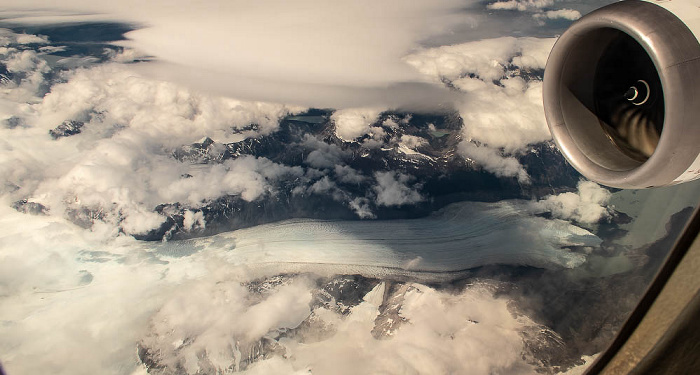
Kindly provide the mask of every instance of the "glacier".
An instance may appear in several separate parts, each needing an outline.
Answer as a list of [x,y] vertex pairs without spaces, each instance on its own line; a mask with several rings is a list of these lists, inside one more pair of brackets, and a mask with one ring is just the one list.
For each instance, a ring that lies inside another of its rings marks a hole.
[[455,203],[425,218],[400,220],[352,221],[329,221],[294,219],[242,229],[209,237],[157,245],[153,251],[160,257],[178,256],[183,248],[204,249],[210,252],[221,252],[232,265],[245,265],[249,267],[279,267],[280,271],[295,272],[309,271],[348,274],[360,274],[371,277],[385,276],[393,272],[402,274],[455,272],[486,265],[518,265],[552,269],[559,268],[573,268],[585,262],[585,254],[573,251],[569,247],[596,247],[603,241],[587,230],[562,220],[534,216],[529,212],[525,201],[512,200],[493,203],[473,202]]

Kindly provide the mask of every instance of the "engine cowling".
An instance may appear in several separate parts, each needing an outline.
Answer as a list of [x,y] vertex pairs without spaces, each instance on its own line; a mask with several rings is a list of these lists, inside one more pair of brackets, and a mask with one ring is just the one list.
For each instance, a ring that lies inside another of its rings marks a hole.
[[700,178],[700,44],[693,30],[700,22],[700,7],[688,6],[689,15],[679,15],[680,11],[645,1],[628,0],[606,6],[590,13],[574,23],[557,41],[550,54],[545,70],[543,91],[545,115],[553,137],[562,153],[577,170],[589,179],[608,186],[623,188],[642,188],[671,185]]

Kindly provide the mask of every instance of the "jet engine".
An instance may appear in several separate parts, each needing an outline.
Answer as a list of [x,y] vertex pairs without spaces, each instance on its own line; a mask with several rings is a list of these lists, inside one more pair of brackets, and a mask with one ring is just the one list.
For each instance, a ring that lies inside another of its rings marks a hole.
[[561,36],[552,49],[545,70],[543,90],[545,114],[551,133],[561,152],[578,171],[588,178],[604,185],[621,188],[643,188],[671,185],[700,178],[700,44],[696,35],[700,35],[700,0],[646,1],[626,0],[593,11],[572,24]]

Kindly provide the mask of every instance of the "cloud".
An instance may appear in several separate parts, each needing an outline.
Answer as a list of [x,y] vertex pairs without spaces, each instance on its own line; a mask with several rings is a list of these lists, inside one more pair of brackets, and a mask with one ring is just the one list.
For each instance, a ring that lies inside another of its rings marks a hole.
[[336,165],[334,169],[336,176],[341,182],[349,184],[358,184],[363,182],[368,178],[363,175],[358,171],[348,166],[342,165]]
[[398,206],[406,204],[418,203],[424,199],[418,191],[419,186],[408,187],[408,184],[412,181],[413,177],[399,172],[376,172],[375,177],[377,184],[372,188],[376,194],[376,204],[379,206]]
[[569,220],[575,221],[586,224],[592,224],[611,216],[607,206],[612,194],[608,190],[591,181],[580,181],[577,186],[578,192],[567,192],[556,195],[552,195],[531,204],[531,208],[537,212],[550,212],[554,217]]
[[460,108],[460,112],[464,122],[463,135],[466,140],[473,140],[494,148],[501,148],[508,153],[514,153],[525,150],[527,146],[552,139],[547,126],[541,101],[542,89],[541,81],[526,81],[519,77],[513,77],[500,80],[500,86],[486,83],[469,78],[459,80],[454,84],[469,93]]
[[487,5],[487,9],[498,10],[510,10],[525,11],[547,7],[552,5],[554,1],[552,0],[510,0],[508,1],[498,1]]
[[[465,2],[456,0],[423,0],[406,3],[400,0],[336,2],[266,0],[254,3],[242,0],[223,2],[209,0],[201,2],[195,8],[185,1],[150,1],[98,2],[83,0],[73,0],[51,5],[54,12],[46,12],[47,2],[39,0],[9,0],[4,7],[22,9],[22,17],[14,22],[43,22],[83,20],[86,14],[98,19],[115,21],[144,26],[127,34],[128,41],[121,43],[156,58],[159,62],[141,71],[167,80],[195,86],[209,92],[251,100],[276,101],[326,107],[345,108],[363,104],[396,101],[404,104],[425,102],[437,89],[428,85],[413,86],[413,91],[400,85],[423,82],[421,77],[401,62],[400,58],[431,36],[444,33],[464,19],[460,16]],[[33,9],[37,17],[31,19]]]
[[[249,102],[200,94],[171,83],[161,82],[139,76],[127,65],[110,63],[64,72],[61,83],[55,84],[43,98],[35,97],[39,86],[45,84],[44,75],[50,70],[43,56],[33,51],[8,50],[2,61],[18,79],[3,83],[0,101],[0,116],[21,125],[0,128],[4,158],[0,162],[3,192],[16,199],[26,199],[44,204],[52,215],[72,215],[80,212],[88,222],[95,218],[119,227],[127,233],[142,233],[159,226],[165,218],[152,212],[158,204],[180,202],[191,208],[197,208],[223,195],[237,195],[248,202],[273,192],[276,180],[290,175],[301,176],[305,173],[301,167],[286,167],[264,159],[244,157],[221,164],[195,165],[180,162],[172,157],[173,150],[209,136],[217,145],[271,133],[278,128],[280,118],[302,108],[267,103]],[[80,124],[78,134],[53,140],[48,134],[65,120]],[[203,221],[193,218],[191,224],[203,227]],[[249,130],[252,123],[256,130]]]
[[67,83],[54,85],[43,101],[41,109],[42,120],[51,121],[50,127],[52,122],[78,118],[90,112],[106,112],[103,123],[128,125],[129,129],[140,133],[141,137],[154,138],[169,134],[160,141],[171,147],[193,142],[207,136],[218,142],[231,142],[240,140],[241,136],[234,133],[230,129],[247,127],[251,124],[257,124],[263,134],[276,130],[279,118],[291,112],[303,110],[299,108],[269,103],[249,102],[213,96],[203,95],[172,83],[152,80],[141,76],[134,72],[133,65],[105,64],[93,68],[74,71],[67,78]]
[[334,113],[331,118],[334,121],[336,134],[340,139],[347,141],[352,141],[370,132],[371,130],[371,125],[377,121],[380,114],[383,110],[379,108],[354,108],[350,109],[339,110]]
[[[374,217],[369,199],[374,199],[374,190],[367,199],[345,189],[342,184],[357,185],[371,178],[345,165],[348,152],[307,135],[300,146],[311,150],[304,159],[305,166],[289,167],[266,159],[244,156],[222,162],[218,159],[203,165],[198,158],[174,158],[177,150],[194,148],[205,140],[212,143],[207,149],[225,151],[224,144],[267,135],[277,130],[281,117],[304,110],[300,107],[258,102],[249,102],[201,94],[173,83],[152,80],[133,70],[134,64],[116,63],[118,59],[98,65],[78,68],[62,73],[62,80],[50,87],[48,94],[32,106],[8,102],[7,119],[15,115],[24,127],[4,128],[0,132],[12,132],[12,136],[1,141],[9,157],[0,165],[4,178],[4,190],[15,200],[26,200],[46,206],[50,215],[67,216],[86,227],[105,224],[128,234],[142,234],[159,227],[166,219],[152,211],[161,204],[182,204],[183,230],[201,229],[206,225],[198,209],[221,196],[235,196],[248,202],[275,194],[279,180],[295,181],[287,186],[292,193],[305,192],[326,195],[350,208],[362,218]],[[368,126],[379,118],[380,109],[336,110],[333,118],[341,135],[356,132],[355,137],[370,133],[380,147],[383,128]],[[380,183],[380,204],[396,205],[414,203],[421,195],[402,188],[405,176],[396,178],[395,187]],[[79,124],[73,135],[52,139],[48,135],[64,122]],[[385,196],[385,188],[399,189],[397,198]],[[36,65],[46,64],[42,55],[34,54]],[[75,150],[80,150],[80,158],[75,157]],[[27,70],[30,65],[16,64]]]
[[[232,159],[220,164],[204,169],[199,173],[193,171],[192,177],[184,178],[178,177],[173,181],[174,174],[170,175],[169,184],[162,181],[156,191],[157,197],[153,202],[185,202],[194,207],[198,207],[206,201],[226,195],[240,195],[243,200],[250,201],[255,200],[272,189],[270,182],[280,178],[284,175],[289,175],[299,177],[303,176],[303,170],[299,167],[290,167],[278,164],[264,158],[257,158],[250,156],[244,156],[237,159]],[[163,175],[164,179],[169,177]]]
[[44,44],[48,43],[48,39],[46,36],[26,34],[24,33],[16,33],[11,30],[3,28],[0,28],[0,46],[5,47],[14,44],[26,45],[27,44]]
[[[21,50],[11,47],[8,48],[0,47],[0,66],[4,65],[7,72],[0,81],[0,100],[4,100],[23,104],[28,102],[33,103],[39,101],[43,93],[43,86],[45,82],[45,76],[50,70],[49,66],[40,56],[36,51],[30,50]],[[6,39],[13,39],[6,34]],[[0,112],[0,116],[4,115],[10,117],[5,114]]]
[[134,234],[145,233],[152,229],[157,228],[165,221],[165,217],[153,212],[140,210],[139,208],[129,210],[124,213],[126,217],[121,221],[120,226],[127,234]]
[[[405,319],[407,323],[400,326],[392,336],[383,340],[377,340],[370,334],[379,311],[385,286],[380,284],[364,297],[363,302],[352,308],[349,315],[341,320],[331,314],[318,314],[321,321],[336,326],[336,333],[326,340],[313,343],[288,342],[288,346],[294,354],[293,368],[313,368],[314,373],[350,374],[379,372],[388,374],[413,373],[463,373],[484,374],[497,372],[524,373],[533,369],[517,359],[523,348],[522,340],[518,337],[518,330],[527,323],[519,321],[508,312],[506,300],[492,299],[486,291],[477,286],[453,295],[415,284],[411,285],[405,293],[398,318]],[[502,354],[496,358],[487,354],[495,350]],[[265,366],[264,361],[250,369],[254,371],[257,366]],[[464,323],[477,320],[478,324]],[[284,373],[294,373],[287,368]]]
[[[153,313],[163,301],[157,293],[168,293],[155,269],[147,266],[133,242],[128,241],[106,246],[104,233],[86,231],[71,224],[59,217],[26,215],[16,212],[4,201],[0,206],[0,221],[3,227],[3,239],[0,243],[0,302],[4,307],[2,314],[3,324],[0,345],[3,349],[3,365],[8,373],[43,373],[47,371],[59,374],[100,372],[117,374],[124,372],[122,364],[133,363],[134,354],[133,343],[139,339],[140,326],[136,315]],[[128,266],[123,260],[128,258],[135,262]],[[101,285],[95,289],[93,281]]]
[[461,142],[458,147],[458,153],[464,157],[472,160],[482,167],[486,170],[500,177],[516,177],[520,183],[529,183],[530,179],[525,169],[516,158],[505,156],[496,149],[483,146],[479,146],[470,142]]
[[308,191],[312,193],[319,194],[323,195],[336,188],[336,185],[327,177],[329,176],[325,176],[317,181],[309,187]]
[[108,49],[104,50],[104,54],[108,57],[110,61],[118,63],[132,63],[142,61],[147,61],[152,60],[153,57],[132,48],[124,48],[120,50]]
[[542,83],[537,77],[537,72],[544,69],[554,38],[523,38],[503,37],[423,50],[406,57],[406,61],[421,72],[464,93],[457,107],[464,123],[462,131],[463,140],[458,149],[460,154],[475,161],[485,169],[499,176],[517,177],[523,183],[529,180],[525,169],[514,156],[525,151],[529,145],[536,144],[551,139],[544,115],[542,103]]
[[362,197],[357,197],[349,202],[349,206],[355,213],[359,218],[364,219],[373,219],[377,217],[372,211],[370,207],[370,203],[369,199]]
[[483,81],[499,80],[506,77],[511,64],[519,68],[534,69],[543,69],[556,38],[542,38],[524,37],[520,38],[508,37],[500,37],[452,45],[420,50],[405,57],[404,60],[423,74],[431,78],[436,82],[443,82],[443,78],[452,81],[472,73]]
[[[273,194],[275,181],[285,176],[303,176],[303,170],[299,167],[286,167],[262,158],[247,156],[202,168],[195,169],[171,159],[147,154],[135,154],[133,158],[123,157],[115,163],[109,156],[105,158],[94,154],[87,154],[87,160],[74,166],[63,176],[42,181],[34,193],[34,201],[41,202],[58,214],[63,210],[77,209],[84,207],[93,210],[105,210],[126,219],[119,224],[126,233],[143,233],[156,228],[164,221],[164,217],[150,212],[159,204],[180,202],[190,208],[198,208],[219,197],[227,195],[240,196],[243,200],[252,201],[266,194]],[[115,151],[102,146],[100,152]]]
[[304,161],[307,164],[315,168],[327,169],[331,169],[343,164],[342,161],[349,156],[349,153],[337,145],[324,142],[308,134],[304,138],[304,147],[313,149],[306,157]]
[[204,218],[202,211],[197,211],[187,210],[184,214],[184,218],[183,225],[185,230],[202,229],[206,228],[206,221]]
[[[498,1],[487,5],[487,9],[498,10],[507,10],[525,12],[532,12],[534,18],[538,20],[551,19],[563,19],[571,21],[575,21],[581,17],[581,13],[579,11],[571,9],[543,10],[554,5],[555,0],[510,0],[508,1]],[[543,25],[541,20],[539,25]]]
[[[519,332],[524,328],[535,324],[527,318],[513,316],[508,307],[509,300],[493,297],[487,284],[476,284],[455,293],[442,292],[420,284],[405,284],[390,293],[383,282],[361,295],[360,302],[347,307],[347,313],[343,315],[338,311],[339,302],[331,300],[326,306],[311,304],[313,291],[309,277],[291,279],[269,279],[269,288],[260,295],[234,283],[212,285],[208,282],[197,283],[181,291],[152,318],[151,334],[140,344],[157,354],[159,363],[181,368],[190,375],[204,368],[243,370],[245,374],[296,374],[310,369],[319,374],[348,374],[380,372],[389,374],[418,373],[462,373],[485,374],[504,371],[515,374],[531,372],[533,368],[522,361],[520,354],[526,350]],[[386,292],[399,302],[394,330],[380,340],[374,337]],[[268,350],[273,347],[276,353],[256,359],[255,345]],[[286,329],[297,328],[290,337],[274,341],[275,333]],[[319,338],[305,341],[306,336]],[[491,356],[496,349],[501,355]]]
[[548,11],[546,13],[547,18],[551,19],[555,19],[560,18],[573,21],[581,18],[581,14],[579,11],[570,9],[562,9],[558,10]]
[[411,149],[415,149],[428,143],[428,141],[424,138],[417,136],[409,135],[403,134],[405,135],[401,135],[399,142],[400,143]]
[[552,10],[541,13],[535,14],[534,17],[540,19],[544,18],[551,19],[563,19],[573,21],[577,20],[582,17],[579,11],[571,9],[560,9],[558,10]]
[[211,279],[189,284],[167,301],[151,319],[150,331],[140,344],[154,351],[158,350],[162,355],[159,360],[174,367],[178,360],[188,374],[194,374],[203,364],[201,358],[204,352],[215,369],[231,368],[238,370],[242,362],[249,358],[241,358],[241,351],[245,351],[273,330],[295,328],[311,314],[309,306],[312,297],[311,280],[303,277],[273,288],[261,296],[257,296],[239,282],[213,283]]
[[464,137],[468,140],[474,140],[493,148],[503,148],[508,154],[523,150],[527,145],[542,142],[551,138],[545,119],[541,99],[542,82],[535,79],[525,80],[521,75],[523,70],[544,69],[549,51],[556,39],[517,38],[505,37],[425,50],[407,57],[407,62],[425,74],[441,81],[447,80],[453,87],[465,92],[459,110],[464,122]]

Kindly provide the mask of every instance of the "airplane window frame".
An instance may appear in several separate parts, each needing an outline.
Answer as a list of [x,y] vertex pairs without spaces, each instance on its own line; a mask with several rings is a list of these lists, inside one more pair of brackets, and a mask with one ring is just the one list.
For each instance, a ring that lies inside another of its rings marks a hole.
[[[694,277],[695,281],[691,287],[680,285],[679,281],[689,276],[697,276],[697,272],[688,269],[700,261],[700,207],[696,206],[691,218],[688,222],[639,302],[609,346],[585,372],[586,375],[599,374],[637,373],[642,374],[674,373],[679,370],[687,370],[700,367],[700,357],[687,355],[687,344],[695,339],[695,347],[700,347],[700,322],[695,322],[700,314],[700,278]],[[669,316],[663,327],[654,324],[661,320],[668,310],[672,310],[678,314]],[[683,361],[659,360],[662,355],[674,358],[682,357]],[[639,340],[656,335],[656,340],[643,342]],[[685,301],[675,298],[679,293],[686,297]]]

